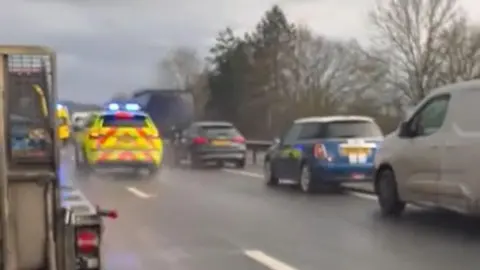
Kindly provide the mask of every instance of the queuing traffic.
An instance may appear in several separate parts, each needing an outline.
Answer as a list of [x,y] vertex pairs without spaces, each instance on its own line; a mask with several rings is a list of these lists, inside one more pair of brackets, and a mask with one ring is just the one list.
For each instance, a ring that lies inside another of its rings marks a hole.
[[[473,113],[472,106],[458,106],[476,98],[480,91],[471,89],[480,89],[480,80],[450,86],[432,92],[399,126],[398,130],[385,137],[376,122],[371,117],[356,115],[316,116],[298,119],[272,142],[271,147],[265,152],[261,170],[256,175],[248,164],[248,141],[232,123],[221,121],[192,121],[189,125],[168,127],[171,137],[168,141],[149,115],[139,104],[128,102],[107,103],[103,111],[92,113],[76,127],[72,142],[76,172],[84,173],[82,177],[91,177],[95,171],[107,168],[131,169],[136,174],[143,170],[160,177],[148,179],[173,179],[171,174],[157,174],[166,167],[185,178],[175,180],[180,186],[197,181],[192,179],[195,175],[208,186],[214,181],[217,190],[224,180],[227,189],[232,183],[232,179],[205,180],[210,170],[203,170],[212,164],[221,172],[231,172],[238,175],[261,176],[269,190],[281,190],[280,185],[287,180],[305,194],[341,189],[345,183],[364,183],[372,186],[378,199],[380,211],[384,216],[399,216],[408,203],[426,207],[436,206],[465,214],[478,214],[476,199],[475,166],[468,167],[467,156],[476,156],[473,145],[477,139],[467,128],[474,126],[469,118]],[[128,187],[134,195],[144,199],[154,198],[152,193]],[[339,196],[334,205],[342,209],[353,203],[349,198]],[[156,181],[137,183],[138,178],[129,178],[128,182],[138,187],[156,185]],[[459,178],[446,177],[461,170],[466,173],[466,177]],[[451,161],[448,166],[443,166],[446,159]],[[246,183],[240,191],[249,190]],[[450,151],[442,151],[443,146]],[[317,197],[325,197],[325,192]],[[443,143],[446,137],[448,144]]]
[[[480,89],[478,80],[447,86],[432,92],[400,126],[398,130],[387,136],[385,142],[382,132],[374,119],[366,116],[344,115],[300,118],[294,121],[284,134],[274,140],[270,148],[266,151],[263,163],[263,175],[266,185],[272,187],[279,185],[281,179],[292,180],[304,193],[312,193],[326,188],[339,187],[345,183],[370,183],[378,196],[380,208],[385,215],[399,215],[408,203],[440,207],[459,212],[475,214],[479,211],[474,165],[469,166],[467,155],[475,156],[474,143],[477,137],[461,133],[461,125],[473,127],[467,115],[474,115],[471,107],[459,106],[479,95],[475,89]],[[148,114],[142,111],[139,104],[114,104],[109,104],[104,112],[92,114],[85,122],[84,128],[77,131],[75,143],[75,160],[79,170],[100,166],[130,167],[135,170],[146,169],[152,175],[161,168],[163,159],[163,138]],[[230,163],[240,170],[246,166],[247,147],[245,138],[232,123],[219,121],[197,121],[181,128],[173,127],[169,154],[175,167],[186,161],[194,168],[199,168],[213,162],[218,168]],[[449,140],[445,146],[444,138]]]

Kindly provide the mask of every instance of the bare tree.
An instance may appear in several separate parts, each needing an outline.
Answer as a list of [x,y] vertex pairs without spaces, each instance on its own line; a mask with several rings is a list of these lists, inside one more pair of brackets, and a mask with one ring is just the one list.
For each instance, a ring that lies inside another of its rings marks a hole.
[[376,7],[370,14],[371,21],[378,35],[375,41],[375,47],[383,49],[384,54],[378,58],[390,67],[390,82],[393,88],[398,89],[402,95],[411,101],[416,102],[426,96],[431,89],[438,85],[437,79],[442,63],[438,56],[443,49],[439,39],[446,29],[457,22],[461,17],[461,11],[456,0],[379,0]]
[[324,37],[314,35],[307,27],[300,27],[297,31],[296,49],[294,55],[295,60],[292,66],[291,71],[293,79],[292,92],[293,96],[288,97],[291,101],[296,103],[301,106],[292,106],[297,109],[297,116],[317,114],[329,114],[337,112],[340,107],[344,104],[347,97],[353,95],[353,93],[364,87],[358,79],[357,75],[361,58],[356,43],[352,42],[338,42],[329,40]]
[[187,89],[194,83],[201,72],[202,72],[203,64],[197,53],[194,49],[186,47],[178,47],[180,48],[175,48],[168,52],[166,57],[160,61],[160,79],[163,85],[168,85],[169,87],[173,87],[181,89]]
[[444,31],[441,37],[441,47],[440,54],[436,56],[442,60],[441,71],[437,80],[443,84],[472,79],[480,78],[480,28],[469,25],[465,18],[463,18]]

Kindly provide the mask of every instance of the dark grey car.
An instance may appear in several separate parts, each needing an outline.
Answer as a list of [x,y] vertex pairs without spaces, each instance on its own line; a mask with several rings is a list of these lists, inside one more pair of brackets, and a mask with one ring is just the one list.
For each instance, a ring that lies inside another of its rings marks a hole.
[[175,159],[178,164],[183,159],[188,159],[193,167],[198,167],[207,162],[216,162],[219,166],[226,162],[234,163],[237,168],[244,168],[246,161],[246,147],[245,140],[241,133],[230,123],[226,122],[210,121],[205,121],[201,122],[195,122],[183,132],[181,136],[174,141]]

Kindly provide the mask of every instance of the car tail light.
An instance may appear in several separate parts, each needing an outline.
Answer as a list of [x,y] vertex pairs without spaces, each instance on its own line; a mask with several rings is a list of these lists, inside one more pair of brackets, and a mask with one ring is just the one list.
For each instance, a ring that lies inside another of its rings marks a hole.
[[192,142],[194,143],[192,144],[205,144],[209,141],[204,137],[197,137],[193,138]]
[[245,138],[241,136],[237,136],[233,138],[232,141],[236,143],[245,143]]
[[100,139],[98,138],[102,137],[102,135],[98,133],[90,133],[89,136],[90,139]]
[[99,244],[99,238],[96,232],[92,230],[80,230],[82,231],[78,231],[76,236],[77,248],[80,253],[91,253],[95,251],[98,248]]
[[313,149],[314,153],[313,153],[315,158],[320,159],[324,159],[328,158],[328,154],[324,145],[322,144],[315,144]]

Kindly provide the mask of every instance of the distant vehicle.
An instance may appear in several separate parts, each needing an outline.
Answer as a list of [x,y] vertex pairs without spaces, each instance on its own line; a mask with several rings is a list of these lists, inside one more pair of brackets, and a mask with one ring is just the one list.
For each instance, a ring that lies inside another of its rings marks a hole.
[[70,126],[69,113],[67,107],[64,106],[60,104],[57,104],[56,113],[56,118],[58,122],[58,128],[57,126],[58,132],[58,136],[64,146],[67,143],[70,137]]
[[140,110],[139,104],[121,104],[111,103],[104,112],[92,114],[85,125],[82,130],[78,132],[77,141],[75,149],[75,159],[77,168],[82,172],[90,173],[97,168],[130,168],[138,172],[143,169],[147,169],[152,176],[159,170],[162,163],[163,153],[163,142],[154,124],[149,116]]
[[82,112],[74,112],[72,115],[72,124],[74,128],[81,128],[85,123],[85,122],[92,113],[98,113],[94,111],[84,111]]
[[479,167],[480,153],[480,122],[478,118],[480,111],[478,104],[480,97],[480,80],[471,81],[448,85],[435,90],[420,103],[406,120],[400,124],[399,128],[393,133],[386,137],[375,159],[376,172],[375,177],[375,189],[381,209],[383,214],[393,216],[400,215],[408,203],[444,208],[466,214],[480,215],[480,184],[479,179],[480,171]]
[[264,174],[267,185],[272,186],[279,184],[279,179],[289,179],[297,182],[303,192],[314,192],[323,187],[330,186],[338,186],[342,183],[349,182],[373,182],[374,164],[373,166],[374,156],[383,139],[383,133],[372,118],[363,116],[330,116],[328,117],[310,117],[296,120],[288,130],[280,139],[275,139],[274,145],[267,151],[264,162]]
[[182,159],[188,159],[193,167],[199,167],[206,162],[215,162],[219,165],[223,165],[224,162],[232,162],[236,167],[241,168],[245,167],[246,161],[246,149],[245,140],[241,133],[230,123],[226,122],[206,121],[192,123],[183,133],[180,138],[174,146],[176,163],[178,164]]
[[145,112],[149,114],[155,124],[163,136],[167,138],[171,138],[173,128],[183,129],[194,121],[194,105],[193,94],[189,91],[170,89],[144,89],[134,93],[129,100],[140,105]]

